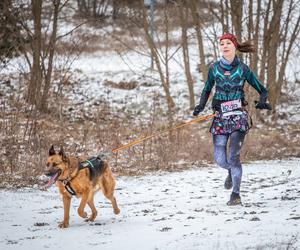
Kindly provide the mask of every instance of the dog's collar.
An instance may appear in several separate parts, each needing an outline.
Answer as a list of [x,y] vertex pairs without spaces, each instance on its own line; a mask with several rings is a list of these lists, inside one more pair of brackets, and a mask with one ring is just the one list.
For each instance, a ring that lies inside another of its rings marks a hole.
[[[73,178],[79,173],[77,172],[81,169],[78,168],[76,172],[75,170],[75,174],[76,175],[72,176],[72,172],[66,179],[58,179],[58,181],[60,181],[63,185],[68,193],[73,196],[77,195],[76,194],[76,193],[73,188],[72,188],[70,183]],[[80,160],[78,158],[78,165],[80,164]]]

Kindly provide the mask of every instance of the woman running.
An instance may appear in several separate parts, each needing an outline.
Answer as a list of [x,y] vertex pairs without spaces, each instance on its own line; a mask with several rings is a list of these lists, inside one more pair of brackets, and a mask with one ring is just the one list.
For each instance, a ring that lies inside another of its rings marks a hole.
[[[243,88],[246,80],[260,95],[260,100],[256,104],[256,109],[265,109],[272,110],[271,106],[267,102],[268,93],[266,89],[257,78],[252,70],[246,64],[242,62],[236,54],[237,51],[247,53],[254,52],[254,47],[250,41],[239,43],[233,34],[224,34],[219,38],[220,51],[222,55],[221,59],[212,64],[209,68],[208,77],[201,95],[199,104],[194,109],[193,115],[196,116],[204,110],[207,101],[213,87],[215,86],[215,92],[212,102],[212,108],[217,114],[212,123],[210,131],[213,135],[214,153],[214,159],[219,166],[228,170],[228,174],[224,185],[226,189],[233,189],[227,205],[237,205],[241,204],[240,189],[242,174],[242,166],[240,162],[240,154],[245,136],[249,129],[248,118],[248,114],[244,107],[247,105]],[[229,141],[229,151],[227,155],[227,145]]]

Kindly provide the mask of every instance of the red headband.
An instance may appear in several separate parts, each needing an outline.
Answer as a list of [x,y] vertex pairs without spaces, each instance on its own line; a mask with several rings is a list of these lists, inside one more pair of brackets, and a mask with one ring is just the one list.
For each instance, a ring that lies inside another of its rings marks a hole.
[[235,46],[236,48],[238,44],[237,39],[233,34],[227,33],[225,34],[223,34],[219,39],[220,41],[226,39],[228,39],[232,41],[232,42]]

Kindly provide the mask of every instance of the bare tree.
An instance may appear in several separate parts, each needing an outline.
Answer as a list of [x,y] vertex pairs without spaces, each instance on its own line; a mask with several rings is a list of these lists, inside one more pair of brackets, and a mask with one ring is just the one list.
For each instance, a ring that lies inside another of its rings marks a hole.
[[17,7],[14,5],[12,0],[3,0],[0,4],[0,66],[6,66],[10,59],[19,55],[21,51],[23,51],[25,45],[28,43],[25,37],[22,36],[22,28],[18,20],[22,11],[22,8]]
[[187,82],[189,94],[189,99],[190,109],[192,110],[195,106],[194,92],[192,74],[191,76],[190,67],[189,51],[188,42],[187,30],[188,26],[187,24],[188,22],[188,18],[189,10],[186,1],[181,0],[178,6],[178,10],[180,18],[182,35],[181,33],[182,48],[184,64],[185,74]]
[[205,57],[204,45],[203,41],[203,37],[202,33],[203,27],[201,20],[201,17],[199,13],[199,9],[197,4],[197,0],[189,0],[191,1],[187,1],[187,3],[190,9],[194,25],[195,25],[196,32],[197,36],[198,48],[200,64],[200,70],[204,80],[207,76],[208,72],[208,68],[206,64]]
[[267,74],[267,81],[269,89],[269,98],[271,105],[276,106],[277,99],[276,96],[276,82],[277,78],[278,52],[278,46],[280,43],[280,21],[282,17],[282,14],[283,0],[273,1],[273,16],[270,22],[269,29],[269,39],[268,50],[267,67],[268,65]]
[[243,0],[230,0],[230,12],[231,16],[232,24],[234,28],[235,33],[238,40],[241,41],[242,37],[242,28],[243,10]]
[[171,118],[175,104],[172,97],[170,93],[170,88],[168,79],[165,75],[163,70],[159,52],[156,45],[155,44],[153,38],[150,34],[149,23],[147,17],[147,13],[143,0],[140,0],[140,2],[143,14],[143,27],[146,40],[147,43],[151,51],[151,55],[152,55],[154,59],[155,65],[158,71],[160,77],[161,83],[165,93],[168,107],[169,120],[173,120]]
[[[110,5],[111,4],[109,0],[77,0],[78,12],[82,15],[89,17],[93,17],[94,18],[98,17],[102,17],[108,14],[108,8]],[[115,2],[113,6],[116,7],[116,3]]]
[[[51,86],[54,61],[55,60],[56,46],[57,41],[71,33],[71,31],[61,36],[57,36],[57,28],[59,15],[68,2],[69,0],[62,2],[59,0],[50,0],[47,2],[36,0],[32,0],[31,5],[31,13],[34,25],[33,33],[28,27],[24,21],[22,21],[23,25],[27,31],[27,36],[31,38],[31,47],[22,53],[27,60],[30,70],[30,79],[27,92],[27,101],[31,104],[35,105],[40,111],[47,111],[49,91]],[[42,21],[48,20],[49,26],[42,26]],[[46,17],[45,11],[46,7],[49,15]],[[72,31],[81,26],[81,24],[72,30]],[[47,32],[50,26],[51,32]]]
[[[254,29],[254,33],[252,38],[254,45],[256,53],[255,52],[251,58],[250,56],[250,60],[252,59],[252,62],[250,61],[253,71],[257,74],[258,74],[258,59],[259,34],[259,27],[261,12],[261,0],[257,0],[257,8],[255,16],[256,16],[256,20]],[[254,14],[252,5],[251,8],[251,12]],[[249,33],[251,33],[252,29],[253,28],[249,28]],[[253,4],[252,0],[249,4],[253,5]],[[252,18],[248,21],[251,22],[252,22]],[[250,19],[250,16],[249,17]],[[251,25],[252,27],[252,24]],[[250,40],[250,37],[249,38]]]
[[[300,16],[299,9],[295,8],[297,1],[291,0],[289,5],[288,12],[286,18],[284,27],[280,33],[280,39],[282,42],[282,53],[280,59],[281,64],[280,64],[278,76],[277,80],[274,83],[274,88],[270,88],[270,97],[271,97],[270,101],[275,107],[281,94],[282,87],[284,82],[284,78],[285,72],[289,58],[291,54],[296,41],[297,37],[299,37],[300,27]],[[294,23],[294,27],[291,27],[291,23]],[[294,12],[296,14],[293,16]]]
[[42,94],[42,98],[40,102],[40,110],[45,111],[46,111],[47,107],[48,94],[50,87],[53,68],[53,62],[54,58],[55,48],[57,37],[57,29],[58,19],[60,4],[61,4],[60,0],[52,0],[53,2],[53,13],[52,32],[50,38],[49,44],[46,52],[46,56],[48,59],[48,64],[46,69],[45,65],[45,61],[43,61],[45,71],[44,75],[45,81],[43,90]]
[[41,29],[42,27],[41,23],[42,7],[42,1],[38,0],[32,0],[31,5],[32,3],[32,13],[33,17],[34,29],[32,44],[33,60],[31,71],[31,77],[28,89],[27,96],[27,101],[32,104],[38,104],[42,82],[41,56],[42,40],[42,33]]

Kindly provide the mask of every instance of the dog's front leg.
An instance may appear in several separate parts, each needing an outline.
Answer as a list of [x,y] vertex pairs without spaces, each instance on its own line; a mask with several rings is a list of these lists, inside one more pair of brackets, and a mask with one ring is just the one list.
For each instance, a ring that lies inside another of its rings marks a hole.
[[88,197],[88,193],[84,193],[82,196],[82,197],[79,208],[78,207],[78,212],[79,216],[83,218],[87,218],[87,214],[84,210],[85,207],[87,202]]
[[69,225],[69,213],[70,209],[71,197],[70,197],[67,195],[63,195],[64,212],[64,219],[60,224],[59,222],[59,227],[62,228],[67,228]]

